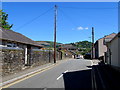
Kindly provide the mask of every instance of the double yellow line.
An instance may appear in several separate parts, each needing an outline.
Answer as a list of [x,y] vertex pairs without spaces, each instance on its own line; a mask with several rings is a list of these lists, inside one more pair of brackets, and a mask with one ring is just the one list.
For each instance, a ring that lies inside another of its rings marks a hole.
[[4,88],[7,88],[13,85],[25,80],[36,75],[48,70],[56,66],[57,65],[61,64],[60,63],[56,63],[58,64],[55,64],[41,70],[40,68],[40,71],[34,73],[28,76],[24,77],[21,79],[14,81],[11,83],[4,86],[0,87],[0,90]]

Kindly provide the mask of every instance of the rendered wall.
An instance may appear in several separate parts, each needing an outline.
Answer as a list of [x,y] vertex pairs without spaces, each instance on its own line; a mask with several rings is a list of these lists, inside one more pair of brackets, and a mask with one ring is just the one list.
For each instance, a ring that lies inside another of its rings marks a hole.
[[115,38],[115,39],[111,41],[111,65],[116,66],[118,66],[118,37]]

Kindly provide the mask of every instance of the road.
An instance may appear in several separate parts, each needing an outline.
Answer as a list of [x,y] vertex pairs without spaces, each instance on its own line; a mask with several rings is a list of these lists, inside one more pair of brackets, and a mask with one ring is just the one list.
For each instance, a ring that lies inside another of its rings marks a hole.
[[63,62],[59,64],[52,68],[38,74],[29,78],[25,79],[18,83],[13,83],[15,84],[6,88],[44,88],[46,90],[48,88],[66,88],[64,89],[69,90],[69,88],[89,88],[87,89],[91,90],[92,86],[91,74],[91,70],[90,66],[92,65],[92,61],[91,60],[79,59],[72,59],[74,60],[61,61]]

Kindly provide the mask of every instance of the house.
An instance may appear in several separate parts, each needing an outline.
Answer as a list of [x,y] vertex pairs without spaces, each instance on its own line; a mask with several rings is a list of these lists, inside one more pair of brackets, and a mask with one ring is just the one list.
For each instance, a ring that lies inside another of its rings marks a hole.
[[110,40],[109,38],[105,38],[105,40],[104,40],[107,47],[106,58],[105,64],[106,63],[118,69],[120,69],[120,33],[118,33],[115,37]]
[[76,50],[78,49],[74,46],[70,44],[63,44],[63,46],[62,44],[60,48],[59,46],[59,50]]
[[95,59],[99,59],[104,60],[104,54],[107,50],[107,48],[105,44],[104,43],[104,39],[107,38],[110,40],[115,37],[115,35],[117,34],[113,33],[112,34],[105,36],[102,38],[101,38],[95,42],[94,46],[95,52],[94,50],[95,55]]
[[17,32],[15,32],[11,30],[6,30],[0,27],[0,35],[1,33],[0,38],[0,48],[2,49],[6,49],[4,48],[9,49],[7,48],[12,49],[23,49],[25,53],[25,64],[29,63],[28,62],[28,53],[30,57],[31,51],[33,49],[39,49],[43,47],[37,43],[29,38]]
[[74,46],[70,44],[64,44],[60,45],[61,46],[57,49],[59,50],[62,50],[66,52],[66,56],[69,55],[71,56],[72,54],[72,58],[75,58],[76,56],[76,52],[78,48],[77,48]]

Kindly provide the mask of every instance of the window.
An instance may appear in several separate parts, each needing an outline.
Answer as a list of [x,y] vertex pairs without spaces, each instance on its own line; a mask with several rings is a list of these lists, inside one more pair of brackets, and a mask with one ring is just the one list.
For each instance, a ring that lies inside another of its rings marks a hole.
[[7,47],[12,47],[12,44],[7,44]]

